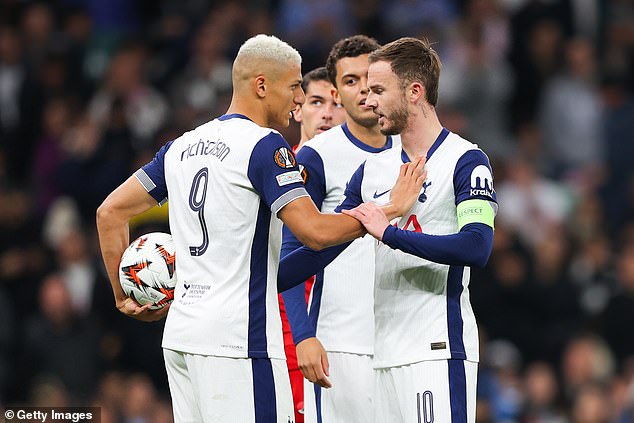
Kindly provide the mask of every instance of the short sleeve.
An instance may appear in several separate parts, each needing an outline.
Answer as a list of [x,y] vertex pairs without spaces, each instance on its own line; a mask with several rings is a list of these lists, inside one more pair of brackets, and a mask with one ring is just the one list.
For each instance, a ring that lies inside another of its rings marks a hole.
[[344,194],[344,199],[340,205],[335,210],[335,212],[339,213],[343,210],[347,210],[352,209],[363,203],[363,200],[361,192],[361,188],[363,179],[365,162],[360,165],[360,166],[355,172],[347,184]]
[[287,204],[297,198],[308,195],[304,187],[302,178],[299,171],[295,157],[285,139],[279,133],[272,132],[257,143],[251,154],[247,172],[249,179],[264,201],[273,213],[277,213]]
[[316,150],[307,145],[300,149],[297,155],[297,160],[300,172],[304,181],[305,187],[318,209],[321,209],[326,193],[326,187],[324,166],[322,158]]
[[148,192],[160,205],[164,204],[167,200],[168,195],[165,177],[165,168],[164,163],[165,159],[165,155],[174,141],[169,141],[158,151],[152,160],[134,173],[134,175]]
[[455,201],[456,205],[464,201],[474,199],[488,200],[497,203],[495,191],[493,185],[493,176],[488,157],[480,149],[474,149],[466,152],[458,161],[454,173],[454,187]]

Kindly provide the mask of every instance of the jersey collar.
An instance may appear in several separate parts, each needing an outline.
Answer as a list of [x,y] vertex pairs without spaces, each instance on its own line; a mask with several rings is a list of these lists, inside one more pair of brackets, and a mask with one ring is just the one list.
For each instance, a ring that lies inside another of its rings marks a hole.
[[247,116],[240,114],[235,113],[233,114],[225,114],[217,118],[219,119],[217,120],[224,121],[235,118],[243,119],[251,121]]
[[350,131],[345,121],[341,126],[342,129],[347,138],[357,147],[367,152],[376,153],[386,150],[392,147],[392,136],[387,136],[386,144],[383,147],[377,148],[370,146],[364,143],[355,137]]
[[[443,142],[445,140],[449,133],[447,129],[443,127],[441,132],[430,148],[427,153],[426,160],[428,162],[432,155],[438,148]],[[401,158],[403,163],[407,163],[411,161],[403,149],[401,152]]]

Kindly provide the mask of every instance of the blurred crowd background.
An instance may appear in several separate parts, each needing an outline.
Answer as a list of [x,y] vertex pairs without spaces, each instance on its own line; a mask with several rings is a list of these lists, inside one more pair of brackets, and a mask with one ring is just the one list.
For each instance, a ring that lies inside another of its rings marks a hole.
[[[95,209],[105,197],[167,141],[225,111],[231,96],[231,62],[238,48],[251,34],[268,33],[282,37],[302,52],[304,72],[323,64],[332,44],[342,37],[362,32],[385,43],[404,35],[429,37],[443,60],[438,114],[447,128],[480,145],[491,157],[499,203],[494,251],[487,268],[472,270],[471,297],[482,335],[478,406],[478,423],[634,423],[634,98],[634,3],[630,0],[313,0],[226,1],[190,0],[62,0],[52,1],[0,0],[0,405],[102,405],[104,422],[171,422],[169,395],[160,346],[162,323],[140,323],[117,313],[99,253],[94,222]],[[154,230],[168,231],[166,206],[132,222],[132,236]],[[295,123],[283,132],[292,145],[300,138]]]

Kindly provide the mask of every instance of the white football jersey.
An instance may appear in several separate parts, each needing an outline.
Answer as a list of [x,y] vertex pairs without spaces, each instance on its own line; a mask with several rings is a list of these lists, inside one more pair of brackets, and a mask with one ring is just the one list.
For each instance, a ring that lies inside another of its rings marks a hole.
[[[312,289],[309,306],[309,319],[311,324],[316,326],[316,335],[328,351],[373,355],[374,333],[374,252],[376,243],[373,237],[367,235],[356,240],[322,271],[317,274]],[[400,151],[400,136],[388,137],[383,148],[373,148],[355,138],[345,123],[320,134],[306,143],[298,153],[297,159],[300,166],[304,168],[307,190],[322,212],[333,212],[343,199],[347,183],[358,167],[368,158],[394,146]],[[284,300],[288,309],[288,300]]]
[[[478,331],[470,302],[468,289],[470,272],[468,267],[438,264],[390,247],[382,243],[377,243],[375,277],[375,336],[374,367],[379,368],[398,366],[426,360],[456,359],[478,362]],[[394,222],[399,228],[434,235],[446,235],[458,232],[457,204],[466,200],[478,198],[495,202],[490,165],[487,157],[477,146],[444,129],[429,151],[426,164],[427,176],[418,199],[408,214]],[[393,149],[369,158],[351,179],[342,208],[348,209],[368,200],[384,205],[389,199],[389,192],[398,178],[400,166],[409,160],[402,149]]]
[[176,272],[178,280],[174,299],[167,317],[163,340],[163,348],[187,353],[230,357],[285,358],[276,284],[280,251],[282,222],[275,216],[279,210],[298,197],[307,196],[294,156],[284,138],[276,131],[258,126],[243,115],[223,115],[187,133],[163,147],[151,162],[134,174],[158,203],[169,197],[169,212],[170,226],[176,247]]

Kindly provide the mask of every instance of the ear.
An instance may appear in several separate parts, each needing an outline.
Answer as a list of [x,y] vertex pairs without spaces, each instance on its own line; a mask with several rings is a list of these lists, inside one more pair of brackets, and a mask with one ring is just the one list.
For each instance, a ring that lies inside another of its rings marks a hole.
[[341,103],[341,101],[338,89],[336,88],[332,88],[331,91],[331,95],[333,99],[335,102],[336,103],[340,105]]
[[417,82],[412,82],[409,86],[406,91],[406,95],[410,102],[417,104],[422,101],[422,102],[426,102],[426,94],[425,87],[421,83]]
[[257,94],[259,98],[264,98],[266,95],[266,78],[262,75],[258,75],[255,79],[255,84],[256,94]]
[[293,117],[296,122],[301,124],[302,120],[301,110],[301,106],[299,105],[298,104],[295,108],[295,109],[293,112]]

